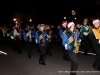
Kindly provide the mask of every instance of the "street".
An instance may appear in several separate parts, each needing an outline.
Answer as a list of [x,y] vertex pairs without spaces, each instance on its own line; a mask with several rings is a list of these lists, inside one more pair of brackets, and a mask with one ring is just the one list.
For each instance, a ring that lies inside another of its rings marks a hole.
[[[52,56],[48,56],[47,54],[46,61],[46,65],[40,65],[39,62],[39,53],[37,49],[37,45],[33,45],[32,56],[31,60],[30,58],[29,60],[27,50],[25,45],[23,45],[23,47],[22,54],[17,54],[17,52],[12,50],[12,45],[2,46],[0,46],[0,51],[3,51],[7,53],[7,55],[1,54],[0,55],[0,75],[71,75],[69,74],[70,68],[70,60],[69,62],[64,60],[63,59],[63,54],[61,45],[60,45],[57,43],[53,43],[52,46]],[[79,63],[79,67],[77,73],[77,75],[100,75],[100,72],[96,71],[92,66],[92,64],[95,58],[95,55],[84,56],[84,54],[80,53],[79,53],[77,57],[78,57]]]

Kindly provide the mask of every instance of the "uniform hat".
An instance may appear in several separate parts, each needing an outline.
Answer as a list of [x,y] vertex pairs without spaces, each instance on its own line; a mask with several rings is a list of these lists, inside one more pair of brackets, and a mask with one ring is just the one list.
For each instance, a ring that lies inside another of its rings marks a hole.
[[100,20],[98,19],[93,19],[92,23],[94,24],[98,22],[100,22]]
[[67,21],[63,21],[62,24],[63,25],[67,25]]
[[46,26],[44,25],[46,24],[39,24],[39,28],[42,27]]
[[75,25],[74,22],[69,22],[67,25],[68,29],[69,28],[73,25]]

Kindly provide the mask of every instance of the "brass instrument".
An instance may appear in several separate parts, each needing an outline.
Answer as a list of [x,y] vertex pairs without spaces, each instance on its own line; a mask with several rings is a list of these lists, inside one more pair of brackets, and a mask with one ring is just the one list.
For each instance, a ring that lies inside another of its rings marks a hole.
[[45,44],[46,40],[44,34],[43,36],[43,32],[39,37],[39,41],[40,39],[42,42],[42,44],[40,45],[45,46]]
[[78,33],[77,33],[75,38],[74,45],[75,49],[73,51],[74,53],[78,53],[79,51],[79,46],[82,44],[79,43],[77,37],[78,39]]

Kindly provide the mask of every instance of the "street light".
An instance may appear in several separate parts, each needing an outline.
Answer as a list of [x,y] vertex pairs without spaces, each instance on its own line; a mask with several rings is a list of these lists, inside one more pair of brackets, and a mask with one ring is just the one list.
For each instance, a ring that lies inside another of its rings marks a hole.
[[75,18],[74,18],[75,20],[77,19]]
[[66,17],[63,18],[66,19]]
[[18,23],[17,20],[16,23]]
[[15,17],[13,20],[16,21]]
[[31,22],[32,22],[32,19],[28,20]]

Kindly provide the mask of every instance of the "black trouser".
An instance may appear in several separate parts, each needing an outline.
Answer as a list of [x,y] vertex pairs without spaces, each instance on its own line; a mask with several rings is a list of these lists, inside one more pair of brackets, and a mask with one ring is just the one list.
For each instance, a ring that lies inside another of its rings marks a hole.
[[62,50],[64,53],[65,48],[62,44]]
[[94,66],[98,66],[97,67],[100,71],[100,45],[93,43],[93,47],[95,51],[96,55],[95,60],[93,64]]
[[17,42],[17,53],[22,53],[22,40],[18,39]]
[[46,57],[46,46],[42,46],[40,43],[39,47],[40,53],[39,63],[45,63]]
[[76,75],[76,72],[78,68],[78,60],[76,54],[72,51],[74,50],[70,50],[69,52],[68,50],[69,57],[70,55],[71,63],[71,67],[70,71],[71,71],[70,75]]
[[3,37],[3,45],[7,46],[8,42],[7,37],[8,36]]
[[39,48],[39,44],[37,44],[38,52],[40,52]]
[[33,46],[32,42],[27,41],[26,44],[27,44],[28,52],[28,56],[30,59],[31,55],[32,49],[32,44]]
[[17,51],[17,40],[13,39],[15,40],[12,40],[13,44],[12,42],[13,46],[13,50],[16,51]]
[[47,42],[47,49],[46,53],[49,55],[51,55],[51,42]]
[[18,52],[16,53],[21,53],[22,51],[22,40],[18,39],[15,40],[14,38],[13,43],[13,50],[16,51]]
[[65,50],[65,47],[64,50],[63,59],[69,61],[70,59],[68,52],[68,50]]
[[84,51],[84,54],[87,55],[89,48],[89,40],[88,36],[83,36],[83,37],[85,44],[84,49],[85,47]]

